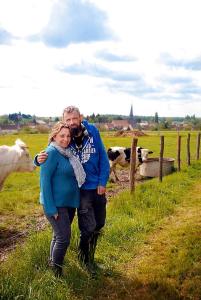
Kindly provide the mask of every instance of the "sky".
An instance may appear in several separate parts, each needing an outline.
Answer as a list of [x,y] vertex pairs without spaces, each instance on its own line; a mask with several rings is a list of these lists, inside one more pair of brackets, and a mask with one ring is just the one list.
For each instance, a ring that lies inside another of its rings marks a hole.
[[187,115],[201,117],[201,45],[200,30],[201,26],[200,9],[200,0],[28,0],[0,0],[0,115],[18,112],[39,116],[61,116],[63,109],[69,105],[76,105],[84,115],[97,114],[113,114],[128,115],[132,104],[134,115],[143,116],[151,116],[157,112],[160,117],[183,117]]

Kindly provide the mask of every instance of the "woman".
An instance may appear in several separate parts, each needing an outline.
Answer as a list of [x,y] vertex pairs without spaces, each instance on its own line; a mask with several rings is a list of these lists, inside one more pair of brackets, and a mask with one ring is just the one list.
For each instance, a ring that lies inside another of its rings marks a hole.
[[50,265],[53,269],[56,276],[60,276],[62,273],[62,266],[65,255],[70,242],[71,232],[71,223],[75,214],[75,210],[79,205],[79,188],[84,182],[86,176],[81,164],[77,158],[73,156],[72,152],[68,147],[71,139],[69,127],[63,122],[58,122],[53,128],[49,138],[49,144],[46,150],[48,154],[48,159],[41,165],[40,178],[40,186],[41,190],[40,195],[40,202],[43,206],[44,212],[53,229],[53,236],[50,247]]

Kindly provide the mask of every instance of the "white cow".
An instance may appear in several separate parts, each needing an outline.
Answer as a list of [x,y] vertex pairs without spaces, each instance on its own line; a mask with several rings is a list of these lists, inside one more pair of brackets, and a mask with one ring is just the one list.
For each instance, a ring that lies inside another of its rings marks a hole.
[[[116,147],[110,147],[107,152],[108,158],[109,158],[110,168],[110,175],[113,171],[116,180],[119,181],[116,171],[116,165],[119,165],[123,167],[127,167],[129,165],[130,161],[131,152],[131,148],[122,147],[118,146],[114,146]],[[141,147],[137,147],[136,150],[136,167],[137,167],[141,164],[148,158],[148,154],[154,153],[148,149],[146,149]]]
[[19,139],[17,139],[14,146],[8,146],[4,145],[0,146],[0,190],[2,189],[3,185],[4,182],[8,175],[13,172],[29,172],[34,171],[35,167],[28,151],[28,148],[24,142]]

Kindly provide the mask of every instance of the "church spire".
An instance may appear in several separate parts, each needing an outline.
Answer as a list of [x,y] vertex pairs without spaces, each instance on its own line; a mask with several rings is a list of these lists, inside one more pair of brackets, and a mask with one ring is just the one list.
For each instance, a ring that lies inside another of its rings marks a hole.
[[131,120],[133,117],[133,105],[131,103],[130,115],[129,116]]
[[129,122],[132,127],[134,126],[135,122],[133,112],[133,106],[131,103],[131,107],[129,117]]

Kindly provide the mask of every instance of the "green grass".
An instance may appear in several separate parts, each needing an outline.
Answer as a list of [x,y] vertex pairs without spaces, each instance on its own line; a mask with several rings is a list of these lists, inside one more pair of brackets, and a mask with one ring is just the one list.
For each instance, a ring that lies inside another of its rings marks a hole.
[[[100,295],[120,291],[117,298],[110,299],[128,299],[129,291],[123,292],[121,283],[126,284],[130,289],[132,285],[136,289],[140,282],[130,280],[124,276],[124,266],[129,265],[142,247],[146,244],[149,236],[159,227],[163,224],[165,218],[174,214],[175,210],[179,208],[196,183],[200,181],[201,175],[201,163],[199,162],[179,172],[165,177],[162,183],[159,183],[157,179],[152,180],[136,187],[136,192],[132,195],[126,191],[122,193],[110,201],[108,208],[107,222],[104,233],[98,245],[96,259],[105,265],[107,272],[107,277],[100,273],[97,279],[90,279],[88,275],[79,265],[77,261],[77,250],[78,232],[76,223],[74,221],[71,245],[66,256],[64,270],[64,278],[56,280],[50,271],[47,266],[47,261],[50,236],[50,231],[48,230],[36,234],[32,234],[24,245],[20,245],[16,251],[10,256],[8,260],[1,265],[0,284],[0,299],[41,299],[39,300],[48,299],[101,299]],[[198,233],[193,236],[191,230],[186,233],[186,243],[181,239],[177,241],[177,247],[180,259],[179,262],[171,256],[175,248],[167,254],[172,265],[168,264],[169,268],[165,272],[174,277],[178,274],[187,274],[185,284],[187,299],[199,299],[193,298],[196,294],[197,287],[193,287],[190,283],[195,278],[199,279],[199,272],[200,248],[193,249],[191,245],[194,242],[200,244],[200,237]],[[149,287],[152,295],[157,297],[145,299],[180,299],[178,298],[173,298],[176,294],[171,292],[166,285],[166,290],[162,289],[162,284],[160,284],[161,290],[157,289],[159,282],[155,280]],[[175,290],[179,293],[176,282]],[[165,291],[166,298],[161,298]],[[192,200],[190,196],[188,205]],[[190,270],[194,271],[191,275]],[[115,286],[116,280],[118,284]]]
[[[201,259],[201,238],[200,234],[201,216],[200,212],[201,206],[201,185],[200,181],[191,188],[189,192],[184,195],[182,202],[177,207],[174,214],[164,219],[156,231],[150,235],[146,242],[137,253],[137,257],[127,266],[124,265],[124,269],[127,269],[127,277],[133,282],[138,282],[138,286],[132,287],[136,299],[147,299],[148,294],[150,299],[201,299]],[[116,281],[116,286],[119,284]]]

